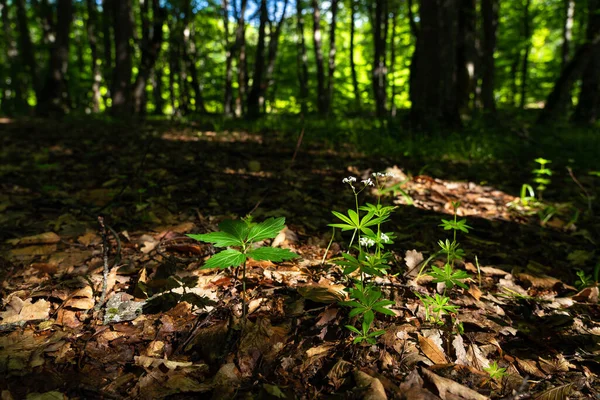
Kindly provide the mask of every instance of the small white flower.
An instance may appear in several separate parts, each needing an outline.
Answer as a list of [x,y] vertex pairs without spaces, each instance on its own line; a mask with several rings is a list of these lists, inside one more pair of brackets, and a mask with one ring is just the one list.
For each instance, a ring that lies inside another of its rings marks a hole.
[[395,176],[396,178],[396,174],[395,174],[391,172],[387,172],[385,175],[385,176],[394,178]]
[[375,172],[377,173],[373,173],[372,176],[377,177],[385,177],[386,175],[385,173],[379,172]]
[[343,183],[347,183],[351,184],[352,182],[356,182],[356,178],[351,176],[347,178],[345,178],[343,179]]
[[366,186],[374,186],[374,184],[372,180],[370,179],[372,178],[367,178],[369,179],[363,180],[360,182],[362,183]]
[[361,237],[359,241],[361,246],[368,247],[370,247],[374,245],[375,243],[375,241],[369,238]]
[[390,239],[386,234],[382,233],[381,234],[381,239],[384,243],[388,243],[386,242],[390,241]]

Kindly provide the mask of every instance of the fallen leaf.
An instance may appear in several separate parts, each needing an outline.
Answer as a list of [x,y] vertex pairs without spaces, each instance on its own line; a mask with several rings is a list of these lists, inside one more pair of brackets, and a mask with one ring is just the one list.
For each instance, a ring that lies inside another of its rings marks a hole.
[[418,335],[419,344],[424,354],[435,364],[446,364],[448,361],[443,351],[432,339],[425,337],[421,335]]
[[526,374],[529,374],[539,378],[545,378],[546,374],[541,371],[538,367],[536,362],[532,360],[525,359],[521,359],[517,357],[516,359],[517,365],[521,371],[522,371]]
[[440,398],[429,391],[423,387],[424,382],[418,373],[417,369],[413,369],[403,382],[400,385],[400,392],[403,394],[402,399],[409,400],[439,400]]
[[156,358],[143,355],[134,357],[135,363],[145,368],[149,368],[151,367],[155,368],[164,365],[167,369],[173,370],[177,368],[182,368],[194,366],[193,362],[179,361],[173,361],[161,358]]
[[569,383],[543,391],[534,398],[534,400],[564,400],[568,398],[571,394],[576,383]]
[[34,246],[28,246],[23,248],[19,248],[10,250],[9,255],[14,258],[27,257],[42,256],[49,255],[53,253],[57,250],[57,245],[36,245]]
[[41,234],[30,236],[25,237],[18,239],[12,239],[6,242],[12,245],[22,245],[45,244],[55,244],[60,242],[60,237],[56,233],[52,232],[46,232]]
[[297,290],[300,295],[309,300],[322,303],[335,303],[346,300],[347,296],[344,285],[311,284],[313,285],[298,286]]
[[418,271],[417,267],[421,264],[424,259],[423,253],[413,250],[415,249],[406,251],[404,259],[406,263],[407,269],[405,276],[412,277],[416,277],[419,271]]
[[387,396],[384,389],[383,385],[379,379],[372,377],[366,373],[359,370],[355,370],[353,375],[358,387],[364,390],[362,394],[361,398],[365,400],[387,400]]
[[0,318],[2,318],[2,324],[8,324],[36,320],[45,320],[49,318],[50,304],[47,300],[41,299],[32,304],[32,299],[28,299],[23,302],[17,297],[13,297],[13,298],[7,307],[7,311],[3,312],[0,312]]
[[573,300],[586,303],[597,304],[599,300],[599,288],[596,286],[592,287],[589,287],[582,290],[578,293],[573,296]]
[[421,371],[426,379],[430,382],[437,388],[439,396],[442,400],[453,400],[457,399],[474,400],[483,400],[490,399],[486,396],[482,395],[475,391],[463,385],[449,379],[440,376],[432,372],[425,368],[421,368]]

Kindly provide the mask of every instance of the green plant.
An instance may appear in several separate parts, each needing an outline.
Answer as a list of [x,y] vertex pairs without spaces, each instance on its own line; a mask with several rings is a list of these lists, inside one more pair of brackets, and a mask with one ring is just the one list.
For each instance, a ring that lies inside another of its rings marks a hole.
[[488,367],[484,367],[483,370],[489,374],[490,379],[499,380],[500,380],[505,376],[507,375],[506,368],[500,368],[495,360],[494,362],[490,363]]
[[349,330],[357,335],[352,342],[355,344],[362,343],[360,342],[365,341],[370,344],[376,344],[376,337],[383,335],[385,332],[385,330],[370,331],[374,320],[374,316],[373,313],[366,313],[363,318],[360,330],[351,325],[344,326]]
[[228,248],[211,257],[202,268],[217,268],[242,267],[242,312],[245,320],[246,314],[246,265],[249,258],[259,261],[266,260],[277,262],[296,258],[296,254],[287,249],[275,248],[263,246],[256,247],[257,243],[266,239],[275,238],[284,227],[285,218],[270,218],[260,223],[254,223],[250,217],[240,220],[224,220],[219,225],[220,231],[204,234],[190,234],[186,236],[199,241],[211,243],[216,247]]
[[352,300],[342,302],[339,304],[352,308],[348,317],[373,315],[375,311],[386,315],[395,316],[396,314],[386,307],[395,303],[390,300],[380,300],[382,293],[372,285],[368,285],[365,287],[361,284],[357,282],[354,288],[350,289],[349,295]]
[[446,263],[443,269],[433,266],[430,275],[434,278],[433,283],[444,283],[447,289],[452,289],[455,285],[468,290],[468,286],[460,280],[468,279],[469,275],[465,271],[461,270],[454,270],[450,264]]
[[449,303],[449,297],[442,295],[436,293],[433,297],[426,294],[422,295],[422,296],[415,292],[415,294],[422,302],[425,308],[425,319],[428,321],[433,322],[439,325],[443,325],[444,321],[440,318],[444,315],[456,314],[460,307]]
[[595,267],[593,273],[593,277],[592,275],[588,275],[582,270],[577,270],[576,274],[580,280],[574,284],[580,289],[584,288],[598,285],[600,277],[600,262]]
[[539,164],[539,168],[532,169],[532,173],[534,174],[534,180],[538,185],[536,188],[538,195],[540,201],[543,200],[543,193],[551,181],[549,177],[552,176],[552,172],[546,165],[552,162],[541,157],[540,157],[533,160]]

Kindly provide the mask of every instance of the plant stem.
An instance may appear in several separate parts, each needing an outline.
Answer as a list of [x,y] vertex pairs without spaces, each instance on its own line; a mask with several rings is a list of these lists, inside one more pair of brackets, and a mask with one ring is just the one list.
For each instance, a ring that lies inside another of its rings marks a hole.
[[246,318],[246,261],[244,261],[244,263],[242,273],[243,274],[242,279],[242,286],[243,290],[242,297],[242,314],[244,322],[245,324]]

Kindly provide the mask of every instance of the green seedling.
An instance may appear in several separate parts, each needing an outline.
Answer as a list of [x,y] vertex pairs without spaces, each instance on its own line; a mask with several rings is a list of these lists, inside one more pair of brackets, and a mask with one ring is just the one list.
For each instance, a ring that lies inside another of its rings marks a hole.
[[449,303],[449,297],[440,295],[436,293],[434,297],[425,294],[422,296],[415,292],[415,294],[422,302],[425,308],[425,319],[428,321],[433,322],[439,325],[443,325],[444,321],[440,318],[444,315],[449,315],[456,314],[460,307]]
[[461,281],[470,277],[465,271],[461,270],[454,270],[450,264],[446,263],[443,269],[433,266],[430,275],[434,278],[433,283],[444,283],[447,289],[452,289],[455,285],[468,290],[468,286]]
[[374,315],[374,312],[392,316],[396,316],[395,312],[385,307],[395,304],[392,300],[380,300],[382,293],[374,287],[370,285],[363,287],[361,283],[356,283],[354,288],[350,289],[349,295],[352,300],[342,302],[339,304],[352,308],[349,314],[349,317],[368,315]]
[[495,360],[494,362],[490,363],[488,367],[483,368],[483,370],[489,374],[490,379],[499,380],[500,380],[505,376],[507,375],[506,368],[500,368]]
[[551,181],[549,177],[552,176],[552,172],[546,165],[552,162],[540,157],[533,160],[539,164],[539,168],[532,169],[532,173],[534,174],[534,181],[539,185],[536,187],[538,195],[540,201],[543,200],[543,193]]
[[576,274],[580,280],[574,284],[580,289],[588,287],[597,286],[600,278],[600,262],[595,267],[593,272],[593,276],[591,275],[586,275],[583,270],[577,270]]
[[358,270],[361,275],[361,280],[364,284],[365,275],[371,275],[380,277],[384,275],[389,268],[388,261],[389,255],[385,254],[381,256],[373,255],[369,256],[366,252],[359,248],[359,253],[357,258],[348,253],[342,253],[344,260],[335,261],[335,264],[342,266],[344,275],[348,275]]
[[246,265],[249,258],[259,261],[264,260],[276,262],[297,258],[296,254],[287,249],[275,248],[264,246],[256,247],[257,243],[267,239],[275,238],[284,227],[286,218],[270,218],[260,223],[253,223],[250,217],[242,220],[224,220],[219,225],[220,231],[204,234],[189,234],[188,237],[199,241],[211,243],[216,247],[228,248],[212,256],[201,269],[216,268],[224,269],[231,267],[242,267],[242,312],[245,320],[246,314]]
[[363,318],[361,325],[361,330],[358,329],[351,325],[346,325],[346,328],[357,335],[353,341],[354,344],[358,344],[364,341],[372,345],[376,344],[376,337],[383,335],[385,332],[385,330],[370,331],[374,320],[374,316],[373,313],[366,313]]

